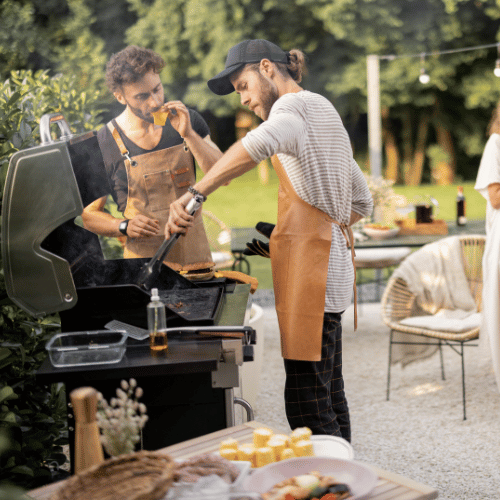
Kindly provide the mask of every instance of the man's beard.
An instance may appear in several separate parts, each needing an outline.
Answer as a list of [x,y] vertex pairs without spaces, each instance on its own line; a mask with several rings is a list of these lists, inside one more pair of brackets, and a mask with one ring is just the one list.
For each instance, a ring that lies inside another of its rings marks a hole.
[[[126,102],[131,112],[139,118],[146,122],[154,124],[154,118],[151,113],[150,116],[148,116],[144,115],[140,109],[136,108],[134,108],[126,99]],[[160,108],[159,106],[158,109],[153,110],[152,112],[157,112]]]
[[264,77],[259,72],[259,76],[261,85],[261,104],[262,114],[261,118],[264,120],[267,120],[269,116],[272,107],[279,97],[279,94],[276,88]]

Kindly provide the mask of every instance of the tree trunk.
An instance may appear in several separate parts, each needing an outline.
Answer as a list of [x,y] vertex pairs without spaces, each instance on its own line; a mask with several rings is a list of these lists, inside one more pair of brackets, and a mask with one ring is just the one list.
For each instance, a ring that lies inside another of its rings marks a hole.
[[389,116],[389,109],[385,107],[382,110],[382,116],[383,138],[386,162],[385,174],[385,178],[398,182],[399,154],[395,136],[392,131]]
[[413,165],[413,144],[412,121],[410,112],[406,109],[404,112],[402,119],[402,148],[403,152],[402,173],[402,178],[405,185],[411,185],[411,173]]
[[448,185],[453,183],[456,167],[456,156],[452,137],[450,132],[443,119],[444,117],[441,111],[441,104],[440,100],[436,95],[435,103],[433,121],[436,132],[436,139],[438,144],[447,155],[446,161],[440,161],[433,173],[433,178],[438,185]]
[[422,181],[423,167],[425,159],[425,147],[426,145],[430,119],[427,113],[420,113],[418,127],[416,142],[413,154],[413,163],[409,177],[409,185],[420,185]]
[[448,161],[442,163],[441,161],[435,174],[436,183],[439,185],[448,185],[453,184],[456,167],[456,157],[453,142],[450,131],[442,125],[441,121],[437,121],[436,126],[436,134],[437,142],[448,155]]

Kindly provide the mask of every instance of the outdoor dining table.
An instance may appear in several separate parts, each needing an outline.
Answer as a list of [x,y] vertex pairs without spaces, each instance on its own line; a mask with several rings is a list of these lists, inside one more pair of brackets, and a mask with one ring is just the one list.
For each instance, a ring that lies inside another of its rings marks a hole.
[[[395,237],[384,239],[378,239],[368,238],[365,240],[355,242],[355,248],[378,248],[407,247],[418,248],[448,236],[467,234],[485,234],[485,219],[480,220],[470,220],[463,226],[457,226],[456,221],[447,221],[448,234],[426,234],[396,235]],[[242,227],[238,228],[231,228],[231,251],[235,258],[232,268],[250,274],[250,262],[247,257],[243,254],[247,242],[251,242],[253,238],[267,241],[255,228]]]
[[[165,453],[176,459],[187,459],[196,455],[204,453],[217,452],[221,441],[229,438],[233,438],[241,442],[251,442],[254,429],[267,426],[257,421],[251,421],[244,424],[228,428],[158,450],[159,453]],[[438,491],[433,487],[417,482],[405,477],[382,469],[374,465],[367,464],[378,476],[378,481],[374,489],[365,499],[370,500],[394,500],[398,499],[411,500],[431,500],[438,497]],[[29,491],[27,495],[34,500],[50,500],[51,496],[62,486],[62,481]]]

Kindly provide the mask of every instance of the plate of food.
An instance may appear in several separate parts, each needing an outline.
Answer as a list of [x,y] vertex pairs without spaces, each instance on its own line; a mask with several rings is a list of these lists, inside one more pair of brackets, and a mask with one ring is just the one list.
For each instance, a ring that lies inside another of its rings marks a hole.
[[378,223],[371,223],[369,224],[365,224],[363,228],[364,233],[371,238],[380,240],[383,239],[395,237],[399,231],[399,227],[391,225],[386,225]]
[[298,457],[270,464],[255,470],[243,480],[243,488],[247,491],[260,494],[264,500],[285,500],[291,496],[296,500],[302,500],[321,497],[331,493],[334,500],[351,499],[361,500],[366,497],[376,486],[378,479],[376,473],[366,465],[355,461],[335,458],[317,457]]
[[311,429],[303,427],[297,428],[288,435],[276,433],[267,428],[257,428],[253,431],[252,442],[238,440],[231,438],[221,441],[219,445],[219,455],[229,460],[235,461],[242,460],[251,462],[253,468],[261,467],[284,459],[307,456],[312,456],[332,458],[354,459],[354,450],[348,441],[340,437],[325,435],[312,435]]

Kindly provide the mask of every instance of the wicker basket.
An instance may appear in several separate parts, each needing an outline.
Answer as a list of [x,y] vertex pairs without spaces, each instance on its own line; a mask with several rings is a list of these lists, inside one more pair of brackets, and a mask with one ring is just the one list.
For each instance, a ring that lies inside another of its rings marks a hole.
[[158,500],[164,497],[173,482],[173,473],[175,466],[174,460],[168,455],[145,451],[138,452],[111,458],[76,475],[67,480],[59,490],[49,500]]

